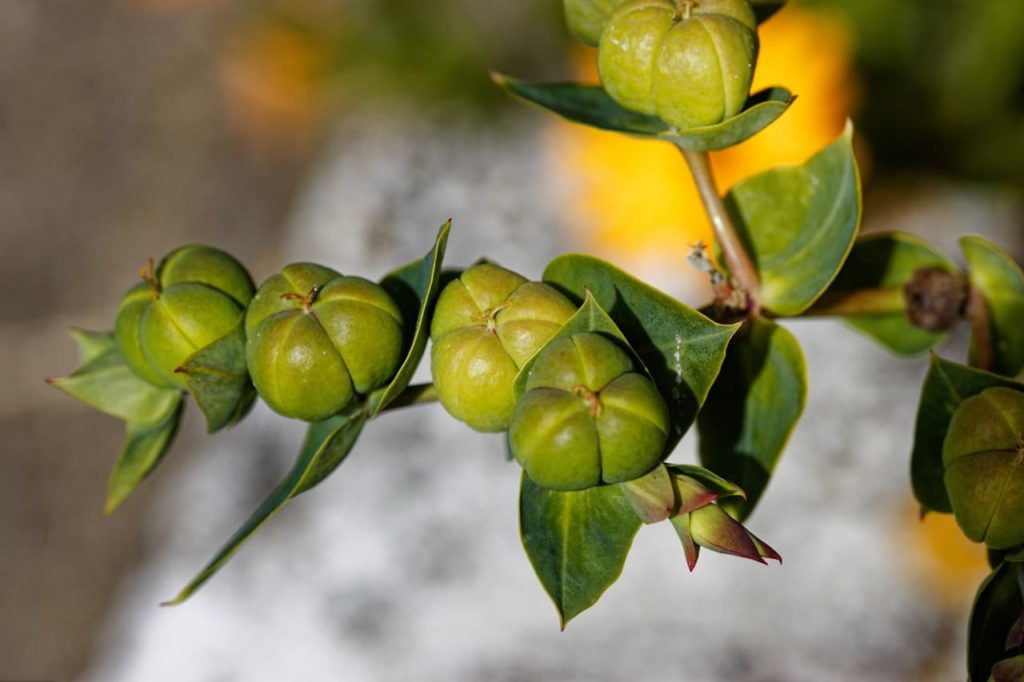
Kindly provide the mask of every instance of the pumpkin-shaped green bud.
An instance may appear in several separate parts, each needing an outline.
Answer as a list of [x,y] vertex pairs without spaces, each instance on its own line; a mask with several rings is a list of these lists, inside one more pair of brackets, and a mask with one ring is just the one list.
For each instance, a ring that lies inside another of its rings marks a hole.
[[282,415],[307,421],[321,421],[341,411],[359,394],[366,394],[390,381],[401,363],[403,347],[403,323],[400,310],[386,291],[378,285],[360,277],[344,276],[328,268],[308,263],[291,264],[261,284],[249,307],[245,322],[247,335],[246,354],[250,374],[257,390],[268,405]]
[[438,298],[431,326],[431,366],[434,383],[443,406],[453,416],[478,431],[492,432],[506,430],[515,404],[513,384],[520,367],[550,339],[575,312],[575,305],[549,285],[529,281],[515,273],[490,263],[482,263],[469,268],[445,287]]
[[582,43],[592,47],[597,47],[605,23],[615,8],[624,3],[627,0],[564,0],[564,8],[567,25],[573,36]]
[[585,332],[553,341],[539,353],[530,370],[524,395],[516,406],[509,432],[511,450],[530,478],[541,487],[557,490],[580,490],[606,483],[618,483],[644,476],[663,460],[669,429],[669,416],[665,402],[651,381],[635,370],[632,360],[614,341],[595,333]]
[[130,289],[120,303],[115,328],[115,335],[122,353],[128,363],[140,376],[157,385],[187,389],[183,375],[176,372],[196,351],[221,338],[237,325],[253,294],[254,285],[246,269],[227,253],[208,246],[191,245],[179,248],[166,256],[155,270],[151,262],[149,271],[143,271],[143,282]]
[[988,389],[966,400],[958,407],[951,420],[943,446],[944,480],[957,522],[967,537],[977,542],[984,542],[993,549],[1008,549],[1024,542],[1024,392],[1002,387]]
[[616,9],[606,23],[599,43],[598,66],[603,86],[612,98],[627,108],[659,117],[679,130],[716,124],[739,113],[747,100],[757,58],[758,43],[756,18],[750,4],[745,0],[630,0]]

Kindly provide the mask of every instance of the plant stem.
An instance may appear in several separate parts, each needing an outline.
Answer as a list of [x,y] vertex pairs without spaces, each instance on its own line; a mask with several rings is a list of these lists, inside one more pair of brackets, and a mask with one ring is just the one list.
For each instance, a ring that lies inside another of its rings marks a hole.
[[704,152],[698,152],[680,147],[681,152],[689,167],[713,229],[714,236],[724,256],[726,266],[738,285],[748,297],[750,313],[755,314],[759,312],[759,305],[757,299],[759,291],[759,278],[753,263],[733,225],[715,185],[708,154]]
[[853,291],[827,291],[807,310],[800,316],[865,316],[904,313],[906,306],[903,289],[899,287],[892,288],[868,289]]
[[966,313],[971,329],[970,365],[988,371],[995,371],[995,354],[988,311],[987,303],[978,288],[972,287],[969,292]]
[[390,403],[381,411],[382,413],[401,408],[438,401],[439,397],[436,389],[433,383],[426,383],[424,384],[412,384],[407,387]]

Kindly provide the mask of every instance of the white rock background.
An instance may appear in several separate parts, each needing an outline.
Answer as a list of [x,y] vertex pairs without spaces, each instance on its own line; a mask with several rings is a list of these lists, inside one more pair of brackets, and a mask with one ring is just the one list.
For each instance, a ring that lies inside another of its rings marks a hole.
[[[642,529],[621,578],[597,605],[559,632],[557,617],[521,550],[517,525],[517,467],[505,461],[501,436],[475,434],[434,406],[394,413],[367,428],[356,449],[334,476],[275,517],[191,602],[174,609],[158,609],[208,559],[287,469],[302,438],[302,425],[277,418],[261,405],[242,427],[206,440],[194,413],[175,451],[197,450],[188,471],[169,484],[147,522],[151,538],[143,568],[125,583],[86,682],[342,680],[350,681],[687,680],[896,680],[961,678],[964,614],[945,611],[924,592],[906,560],[900,528],[910,506],[907,470],[913,420],[924,362],[901,362],[833,322],[788,323],[805,347],[811,382],[808,408],[750,528],[783,553],[785,565],[769,567],[704,551],[695,574],[688,574],[676,536],[667,525]],[[439,224],[450,216],[455,222],[447,261],[465,266],[484,254],[534,277],[562,249],[557,203],[564,199],[564,181],[550,172],[536,131],[517,122],[498,122],[487,132],[447,121],[444,129],[411,119],[400,125],[364,119],[343,126],[293,214],[285,262],[308,258],[371,277],[425,253]],[[694,440],[688,437],[672,459],[694,462]]]

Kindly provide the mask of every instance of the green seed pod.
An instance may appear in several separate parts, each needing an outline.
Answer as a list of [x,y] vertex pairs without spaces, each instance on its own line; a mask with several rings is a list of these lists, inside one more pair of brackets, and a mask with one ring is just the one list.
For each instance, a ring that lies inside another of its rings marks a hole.
[[1002,387],[988,389],[964,401],[953,415],[943,446],[944,480],[957,522],[967,537],[977,542],[984,542],[994,549],[1008,549],[1024,542],[1024,392]]
[[394,301],[379,285],[360,277],[344,276],[328,268],[308,263],[290,264],[261,285],[249,307],[245,322],[247,335],[246,356],[253,383],[266,403],[279,414],[308,421],[321,421],[343,410],[357,394],[366,394],[390,381],[401,364],[404,338],[402,316]]
[[126,361],[140,376],[157,385],[188,389],[184,377],[174,371],[183,365],[193,353],[224,336],[237,324],[253,294],[253,283],[245,268],[227,253],[211,247],[193,245],[179,248],[165,257],[154,271],[151,261],[149,271],[143,271],[143,282],[130,289],[120,303],[115,328],[115,336]]
[[509,432],[511,450],[530,478],[541,487],[557,490],[581,490],[604,483],[618,483],[644,476],[662,461],[669,430],[669,415],[664,401],[651,381],[635,371],[630,357],[614,342],[598,334],[587,332],[556,340],[544,348],[534,362],[527,381],[526,392],[516,406]]
[[449,283],[440,294],[431,324],[431,366],[434,383],[443,406],[453,416],[476,430],[490,432],[506,430],[515,404],[513,384],[520,367],[553,336],[575,312],[575,306],[555,289],[543,283],[531,282],[513,272],[489,263],[483,263],[466,269],[459,278]]
[[631,0],[616,9],[606,23],[599,43],[598,66],[603,85],[610,96],[626,108],[657,116],[680,129],[713,125],[738,114],[748,98],[758,51],[757,24],[753,10],[746,0]]
[[566,20],[569,30],[576,39],[585,44],[592,47],[597,47],[605,23],[615,8],[624,3],[627,0],[564,0],[564,7]]

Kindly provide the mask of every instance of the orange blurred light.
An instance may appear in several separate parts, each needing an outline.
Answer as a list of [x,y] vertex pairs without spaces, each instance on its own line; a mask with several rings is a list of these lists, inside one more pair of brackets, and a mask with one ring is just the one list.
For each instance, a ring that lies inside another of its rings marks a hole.
[[271,20],[250,26],[235,38],[223,53],[220,66],[228,124],[256,156],[276,158],[300,153],[312,140],[316,127],[322,88],[321,77],[327,58],[324,47],[308,34]]
[[[565,213],[574,239],[583,247],[651,271],[674,273],[674,277],[697,277],[681,266],[689,245],[698,240],[710,241],[711,228],[682,158],[673,146],[659,141],[641,140],[555,120],[550,129],[557,171],[570,179],[572,196]],[[791,4],[760,28],[761,50],[753,90],[782,84],[799,97],[779,121],[743,144],[712,155],[712,163],[720,190],[724,191],[741,179],[777,165],[800,163],[840,135],[854,100],[850,35],[844,21],[833,13]],[[579,78],[596,83],[596,51],[581,48],[572,55]]]

